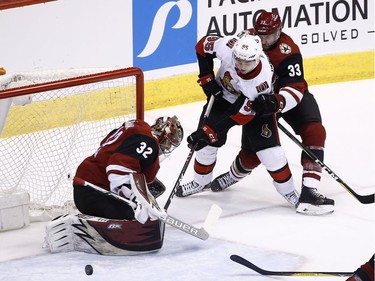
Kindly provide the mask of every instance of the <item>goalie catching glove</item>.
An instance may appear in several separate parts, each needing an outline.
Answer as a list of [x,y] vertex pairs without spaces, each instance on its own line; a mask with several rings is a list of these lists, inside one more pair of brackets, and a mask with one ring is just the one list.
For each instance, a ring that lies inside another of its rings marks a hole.
[[257,115],[269,115],[280,112],[285,106],[285,99],[282,95],[278,94],[271,94],[273,95],[265,94],[260,94],[252,103],[251,108],[255,111]]
[[218,138],[216,133],[212,128],[207,125],[204,125],[196,131],[191,134],[187,139],[189,149],[190,148],[194,148],[192,147],[196,146],[195,150],[197,151],[210,144],[214,143],[218,141]]

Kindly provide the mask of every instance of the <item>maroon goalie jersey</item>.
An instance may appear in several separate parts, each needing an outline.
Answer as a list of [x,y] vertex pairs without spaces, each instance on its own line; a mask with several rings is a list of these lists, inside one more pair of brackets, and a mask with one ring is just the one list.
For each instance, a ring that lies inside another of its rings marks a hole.
[[99,186],[108,190],[115,188],[124,184],[129,184],[129,173],[143,173],[148,183],[154,180],[159,169],[159,149],[158,140],[152,134],[151,127],[145,122],[141,120],[133,120],[125,123],[119,128],[112,131],[101,141],[100,146],[94,154],[86,158],[78,167],[76,173],[77,177]]

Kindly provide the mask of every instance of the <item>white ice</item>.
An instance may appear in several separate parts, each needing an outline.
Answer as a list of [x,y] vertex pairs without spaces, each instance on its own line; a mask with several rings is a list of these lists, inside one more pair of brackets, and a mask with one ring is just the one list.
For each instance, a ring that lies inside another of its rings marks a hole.
[[[375,204],[365,205],[360,203],[329,175],[324,170],[319,192],[335,200],[335,212],[331,215],[315,217],[296,214],[284,199],[275,191],[270,178],[262,165],[247,178],[221,193],[204,192],[185,198],[174,198],[168,210],[170,214],[196,226],[201,226],[212,203],[217,203],[224,211],[208,240],[203,241],[167,226],[162,249],[155,253],[121,257],[105,256],[75,252],[52,254],[42,247],[44,236],[44,222],[34,223],[23,229],[0,233],[0,281],[93,280],[189,280],[338,280],[345,280],[345,277],[265,277],[231,261],[228,256],[235,254],[243,256],[262,268],[271,270],[294,271],[353,271],[375,253]],[[374,79],[309,87],[319,103],[327,134],[325,162],[341,179],[359,194],[369,194],[375,191],[375,91]],[[195,103],[146,112],[146,121],[151,122],[161,115],[178,115],[187,136],[195,129],[203,102]],[[163,163],[158,177],[167,185],[167,192],[158,200],[162,207],[178,177],[189,151],[185,142]],[[240,140],[240,127],[234,127],[230,132],[227,144],[219,150],[215,176],[227,171],[239,150]],[[301,185],[300,148],[280,131],[283,146],[287,154],[297,188]],[[192,179],[192,161],[182,181],[186,182]],[[92,264],[94,271],[92,276],[85,275],[84,268],[86,264]]]

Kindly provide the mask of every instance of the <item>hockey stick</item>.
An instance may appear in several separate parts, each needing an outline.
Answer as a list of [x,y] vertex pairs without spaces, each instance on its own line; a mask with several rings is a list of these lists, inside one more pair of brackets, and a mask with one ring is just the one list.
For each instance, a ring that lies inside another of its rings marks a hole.
[[255,265],[246,259],[240,256],[236,255],[231,255],[230,258],[233,261],[244,266],[253,270],[262,275],[267,275],[288,276],[324,276],[341,277],[350,276],[354,274],[353,272],[330,272],[310,271],[306,272],[300,271],[272,271],[263,269]]
[[[164,210],[167,210],[169,207],[178,187],[179,187],[182,180],[189,164],[196,149],[198,144],[196,144],[191,148],[183,167],[173,188],[164,206]],[[209,101],[204,114],[204,118],[202,123],[205,123],[209,115],[215,99],[213,95],[212,94]]]
[[343,187],[362,204],[370,204],[375,202],[375,194],[365,195],[360,195],[358,194],[351,188],[337,175],[326,165],[321,161],[318,158],[310,149],[305,146],[293,135],[282,125],[278,122],[278,127],[294,142],[312,159],[318,164]]
[[[165,213],[165,216],[160,216],[159,219],[169,225],[177,229],[189,234],[202,240],[206,240],[209,236],[209,234],[203,227],[197,228],[180,220]],[[102,188],[91,183],[76,177],[74,177],[74,184],[81,185],[89,187],[107,196],[114,198],[123,202],[129,205],[129,200],[114,193],[106,190]],[[206,218],[210,218],[218,212],[212,208]],[[152,204],[157,204],[155,200]],[[153,205],[158,208],[158,205]],[[213,223],[212,221],[208,223]]]

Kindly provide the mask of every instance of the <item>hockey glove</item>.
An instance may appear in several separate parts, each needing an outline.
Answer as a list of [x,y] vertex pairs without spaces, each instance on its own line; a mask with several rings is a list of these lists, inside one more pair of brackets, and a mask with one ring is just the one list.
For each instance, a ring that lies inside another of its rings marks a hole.
[[268,95],[270,94],[261,94],[253,101],[251,106],[254,111],[255,111],[257,115],[269,115],[280,112],[285,106],[285,99],[282,95],[276,94]]
[[209,98],[213,95],[215,98],[216,99],[220,99],[223,95],[222,89],[215,79],[214,75],[210,74],[200,78],[197,82],[202,88],[207,97]]
[[166,188],[165,186],[159,179],[155,178],[149,185],[148,183],[148,188],[150,192],[154,197],[155,198],[157,198],[165,192]]
[[218,140],[217,134],[215,132],[212,128],[207,125],[203,125],[202,128],[200,128],[196,131],[191,134],[187,139],[188,145],[189,148],[193,148],[196,144],[197,145],[195,150],[197,151],[210,144],[217,142]]

